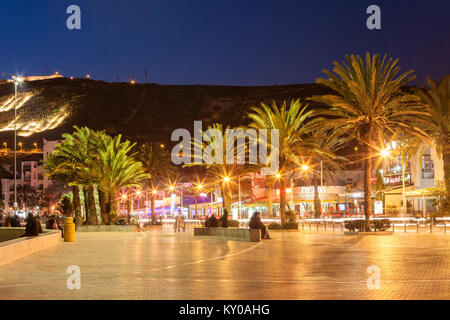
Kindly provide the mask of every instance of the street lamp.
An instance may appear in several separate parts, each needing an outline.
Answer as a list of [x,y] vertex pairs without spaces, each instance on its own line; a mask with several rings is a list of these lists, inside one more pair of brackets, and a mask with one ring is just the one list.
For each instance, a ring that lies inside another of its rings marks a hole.
[[17,174],[16,176],[17,168],[17,127],[16,122],[17,114],[16,110],[17,100],[17,93],[18,85],[23,82],[23,78],[19,76],[13,75],[12,79],[14,83],[14,89],[15,87],[14,96],[14,202],[13,206],[16,211],[18,206],[17,201]]
[[321,187],[323,187],[323,165],[322,160],[320,163],[321,169],[320,171],[310,168],[309,166],[305,164],[301,166],[302,171],[306,171],[310,170],[314,172],[319,173],[321,178]]
[[383,157],[388,157],[389,155],[389,150],[385,149],[383,149],[382,151],[381,149],[380,155]]

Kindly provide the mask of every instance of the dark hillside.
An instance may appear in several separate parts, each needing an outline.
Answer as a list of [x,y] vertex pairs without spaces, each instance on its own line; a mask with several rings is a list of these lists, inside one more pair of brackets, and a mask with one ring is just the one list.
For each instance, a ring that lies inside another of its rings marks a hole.
[[[83,79],[60,78],[56,79],[27,82],[21,85],[19,99],[25,103],[18,110],[18,120],[19,140],[30,147],[33,141],[41,143],[43,137],[49,140],[59,139],[64,132],[71,132],[74,125],[103,129],[112,134],[122,133],[128,138],[135,141],[153,140],[169,143],[171,131],[177,128],[185,128],[192,131],[194,120],[202,120],[205,126],[214,122],[233,125],[244,124],[246,111],[250,106],[265,102],[289,100],[299,98],[304,99],[314,94],[321,94],[327,92],[325,88],[315,84],[249,87],[194,85],[170,85],[115,83]],[[7,102],[13,98],[13,83],[1,83],[0,88],[0,138],[12,145],[12,127],[13,113],[12,104]]]

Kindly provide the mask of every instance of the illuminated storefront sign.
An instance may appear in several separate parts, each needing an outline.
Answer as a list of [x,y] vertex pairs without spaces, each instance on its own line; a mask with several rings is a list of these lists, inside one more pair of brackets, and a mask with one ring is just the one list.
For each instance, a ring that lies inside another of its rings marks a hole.
[[[384,183],[387,185],[392,185],[401,184],[402,182],[402,175],[400,174],[396,174],[398,175],[394,175],[386,176],[384,178]],[[411,177],[409,173],[405,174],[405,181],[406,183],[410,183],[411,181]]]
[[[308,187],[301,187],[300,190],[300,194],[313,194],[314,192],[314,186],[310,186]],[[318,192],[321,193],[326,193],[327,191],[326,187],[324,186],[319,186],[318,188]]]

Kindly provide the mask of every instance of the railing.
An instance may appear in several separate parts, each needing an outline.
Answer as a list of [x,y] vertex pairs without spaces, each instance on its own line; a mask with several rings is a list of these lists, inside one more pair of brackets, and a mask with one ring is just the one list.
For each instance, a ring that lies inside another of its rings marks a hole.
[[[431,233],[436,232],[440,232],[447,233],[447,228],[450,224],[450,217],[433,218],[433,220],[422,218],[400,217],[393,218],[379,217],[371,217],[371,221],[376,220],[386,219],[390,221],[392,227],[387,231],[402,232],[427,232]],[[345,231],[345,221],[360,220],[363,218],[340,218],[338,219],[303,219],[299,221],[299,226],[300,230],[311,231]]]
[[[422,218],[402,217],[392,217],[388,218],[382,217],[371,217],[372,222],[374,220],[388,219],[391,223],[391,228],[387,231],[402,232],[427,232],[431,233],[436,232],[442,232],[447,235],[447,230],[450,225],[450,217],[446,217],[434,218],[432,223],[429,219]],[[345,222],[355,220],[360,220],[364,218],[351,217],[353,218],[323,219],[303,219],[299,220],[299,229],[302,231],[345,231]],[[184,221],[187,228],[204,227],[204,221],[197,219],[185,219]],[[163,227],[168,227],[172,228],[175,221],[173,218],[166,218],[162,220]],[[240,228],[248,228],[249,219],[238,219]],[[280,223],[280,220],[274,219],[262,219],[262,221],[265,225],[269,225],[271,223]],[[143,223],[150,219],[140,219],[139,222]]]

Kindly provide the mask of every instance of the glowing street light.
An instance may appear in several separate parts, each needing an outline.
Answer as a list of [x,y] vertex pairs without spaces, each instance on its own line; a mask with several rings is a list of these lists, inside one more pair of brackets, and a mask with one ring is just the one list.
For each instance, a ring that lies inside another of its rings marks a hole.
[[382,151],[381,149],[380,155],[383,157],[388,157],[389,155],[389,151],[387,149],[383,149]]
[[172,191],[176,188],[173,186],[169,186],[169,190]]
[[224,179],[225,182],[229,182],[230,180],[231,179],[227,176],[225,176]]
[[123,194],[122,197],[123,200],[127,199],[127,195],[125,194]]
[[35,148],[36,150],[37,148],[37,143],[35,142],[34,141],[33,145]]
[[310,167],[306,165],[302,165],[301,168],[303,171],[307,171],[309,168]]
[[155,189],[153,191],[152,189],[152,194],[155,195],[156,195],[158,191]]
[[276,175],[276,178],[279,178],[277,179],[281,178],[281,174],[280,173],[276,173],[275,177]]
[[21,150],[22,151],[23,151],[23,147],[22,149],[23,145],[22,142],[19,142],[18,144]]
[[204,187],[202,186],[204,185],[200,184],[198,186],[197,184],[197,189],[200,190]]

